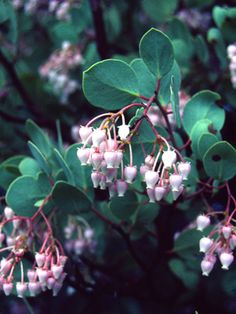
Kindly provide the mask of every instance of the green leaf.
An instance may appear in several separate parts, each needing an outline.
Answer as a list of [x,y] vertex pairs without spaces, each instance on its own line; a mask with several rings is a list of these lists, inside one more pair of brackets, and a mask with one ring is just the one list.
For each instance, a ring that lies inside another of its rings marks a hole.
[[50,176],[51,172],[51,170],[48,163],[46,159],[39,149],[36,145],[29,141],[28,140],[28,145],[33,156],[37,161],[40,168],[49,176]]
[[216,135],[209,133],[203,133],[200,137],[199,135],[198,144],[198,150],[199,156],[203,157],[208,149],[214,144],[218,142],[218,139]]
[[192,129],[195,124],[199,120],[204,119],[208,119],[212,121],[214,129],[220,130],[224,124],[225,114],[224,110],[215,104],[216,101],[220,99],[219,94],[212,92],[208,90],[204,90],[194,95],[187,103],[184,110],[183,121],[183,125],[186,132],[190,135]]
[[[194,289],[196,288],[199,281],[199,274],[196,272],[188,268],[185,262],[177,258],[174,258],[169,261],[169,266],[171,270],[183,283],[186,288],[190,289]],[[200,267],[199,265],[199,269],[200,271]]]
[[195,229],[190,229],[182,232],[176,240],[174,246],[173,251],[178,255],[181,257],[186,258],[193,259],[194,255],[198,254],[199,248],[199,241],[203,234]]
[[52,191],[52,197],[57,207],[61,210],[66,214],[77,214],[83,212],[89,211],[91,207],[91,204],[89,200],[86,195],[82,191],[75,187],[65,182],[61,181],[60,181],[55,184],[55,185]]
[[148,203],[146,204],[142,204],[138,207],[136,219],[135,218],[136,223],[139,223],[146,224],[150,223],[158,216],[160,209],[159,205],[155,203]]
[[31,217],[36,211],[35,203],[40,200],[46,197],[50,192],[50,185],[48,181],[45,185],[45,180],[38,180],[31,176],[25,175],[19,177],[12,182],[8,189],[6,196],[6,201],[8,205],[15,211],[16,215]]
[[157,83],[157,81],[154,75],[150,72],[148,68],[142,59],[138,58],[136,59],[134,59],[130,64],[136,75],[138,80],[139,88],[140,93],[145,96],[150,98],[154,93]]
[[232,145],[225,141],[221,141],[213,145],[208,149],[203,158],[203,162],[205,171],[206,171],[207,175],[215,179],[222,180],[228,180],[232,178],[236,175],[236,150]]
[[119,218],[123,220],[127,220],[127,219],[134,214],[138,207],[138,201],[137,197],[135,193],[131,191],[127,191],[125,195],[125,197],[113,197],[109,205],[111,210],[112,214]]
[[152,73],[159,79],[171,70],[174,60],[174,56],[173,47],[171,42],[169,38],[163,33],[154,28],[153,28],[146,32],[141,39],[139,49],[141,57],[151,73]]
[[198,151],[198,141],[202,134],[209,132],[210,134],[210,128],[212,125],[212,121],[211,121],[208,119],[201,119],[195,123],[191,131],[190,136],[191,142],[192,140],[191,146],[192,150],[196,155],[198,158],[200,155]]
[[209,53],[207,45],[202,35],[197,35],[195,39],[195,44],[196,50],[195,50],[197,55],[199,59],[202,63],[207,64],[209,60]]
[[57,149],[54,149],[55,155],[57,160],[62,168],[67,179],[69,183],[71,183],[73,185],[75,183],[73,175],[71,171],[66,162],[60,153]]
[[40,168],[38,164],[33,158],[27,157],[23,159],[19,165],[19,169],[22,175],[28,175],[32,176],[37,177],[37,175],[40,171]]
[[126,63],[119,60],[112,59],[101,61],[96,63],[84,72],[83,73],[83,90],[85,95],[88,100],[92,105],[106,109],[113,110],[119,109],[133,101],[135,98],[139,97],[138,82],[137,78],[134,72],[130,66]]
[[171,76],[170,93],[170,100],[172,108],[173,113],[175,118],[177,127],[180,127],[181,125],[181,119],[179,109],[179,92],[181,81],[181,76],[179,67],[177,63],[175,61],[173,67],[173,72]]
[[225,273],[222,281],[222,285],[225,292],[232,297],[234,297],[236,292],[236,270],[230,270],[230,272]]
[[29,118],[26,123],[26,130],[28,134],[28,135],[32,141],[37,147],[40,151],[41,153],[47,157],[49,157],[52,151],[51,144],[50,140],[47,134],[36,124],[31,120]]
[[170,1],[162,0],[155,1],[151,0],[143,0],[142,3],[143,8],[146,14],[152,19],[157,22],[164,22],[171,18],[177,6],[178,0],[168,0]]
[[228,65],[228,59],[226,51],[226,46],[224,40],[224,39],[220,30],[216,28],[213,28],[209,29],[207,36],[209,42],[212,43],[216,54],[220,62],[221,68],[222,70],[227,69]]

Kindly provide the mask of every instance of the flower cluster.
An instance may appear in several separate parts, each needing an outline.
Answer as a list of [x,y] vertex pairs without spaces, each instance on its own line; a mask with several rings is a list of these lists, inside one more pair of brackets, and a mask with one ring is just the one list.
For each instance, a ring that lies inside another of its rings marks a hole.
[[235,87],[236,89],[236,44],[232,44],[227,47],[228,59],[229,57],[230,61],[229,67],[231,76],[231,81],[234,89]]
[[[199,244],[200,252],[204,253],[204,257],[201,263],[202,274],[207,277],[212,270],[216,262],[216,256],[218,255],[220,261],[223,269],[227,270],[232,263],[234,259],[233,252],[236,246],[236,230],[230,222],[230,218],[226,222],[218,223],[212,230],[209,235],[201,238]],[[206,227],[210,225],[210,220],[209,216],[205,215],[198,215],[196,222],[198,231],[203,231]]]
[[[128,188],[128,184],[132,184],[136,178],[138,173],[138,165],[133,165],[133,154],[131,140],[136,130],[129,125],[125,123],[125,118],[123,113],[126,108],[116,114],[106,113],[96,117],[90,121],[87,125],[80,128],[79,131],[83,146],[78,149],[77,154],[82,166],[91,165],[93,169],[91,175],[94,188],[104,189],[108,188],[110,197],[117,195],[123,197]],[[182,192],[184,188],[182,183],[187,177],[191,169],[190,163],[184,161],[180,153],[170,147],[166,139],[159,135],[148,117],[146,117],[152,128],[156,136],[156,142],[154,143],[152,152],[146,156],[144,162],[140,167],[140,173],[146,183],[147,193],[151,202],[160,201],[171,189],[175,200]],[[129,163],[124,166],[124,160],[125,148],[129,146]],[[104,116],[106,117],[102,122],[98,128],[91,127],[91,124]],[[117,125],[121,116],[122,121],[121,125]],[[181,160],[178,164],[177,157]]]
[[61,49],[56,51],[50,56],[48,61],[40,67],[39,71],[41,76],[44,78],[47,78],[53,87],[55,93],[61,96],[61,103],[67,103],[69,95],[75,91],[79,87],[77,81],[71,79],[68,72],[84,62],[80,51],[78,47],[68,42],[63,42]]
[[70,216],[68,219],[68,222],[64,229],[64,233],[67,240],[65,243],[65,247],[68,252],[77,255],[77,256],[81,255],[84,251],[92,251],[94,248],[96,244],[94,240],[94,232],[93,230],[85,220],[81,217],[74,217]]
[[[161,114],[160,115],[160,110],[157,105],[152,105],[149,110],[148,112],[148,116],[152,123],[156,126],[158,125],[165,126],[165,120]],[[179,112],[181,117],[183,116],[184,108],[190,97],[183,91],[180,91],[179,94]],[[172,111],[172,107],[171,104],[169,104],[164,107],[163,107],[167,114],[168,114],[168,118],[171,125],[174,127],[176,122],[175,121],[174,115]]]
[[[11,294],[15,287],[18,297],[23,297],[27,294],[34,297],[42,291],[50,289],[55,297],[61,288],[66,275],[64,271],[64,266],[67,259],[59,242],[53,236],[50,230],[46,232],[35,223],[34,219],[15,215],[14,211],[10,207],[5,207],[4,214],[0,223],[0,242],[2,247],[0,253],[8,254],[0,260],[0,287],[7,296]],[[31,263],[30,254],[33,259],[33,263]],[[38,251],[34,250],[38,247]]]
[[80,1],[76,0],[52,0],[48,1],[36,0],[13,0],[12,3],[14,8],[16,9],[20,9],[22,8],[25,12],[26,13],[31,15],[37,13],[37,14],[42,12],[44,14],[46,13],[55,15],[55,17],[59,20],[70,20],[70,12],[71,8],[80,4]]

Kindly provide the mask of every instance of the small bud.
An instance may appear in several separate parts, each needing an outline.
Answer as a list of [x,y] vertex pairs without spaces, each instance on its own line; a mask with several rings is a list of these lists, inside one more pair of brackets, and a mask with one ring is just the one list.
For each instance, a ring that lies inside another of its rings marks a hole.
[[182,175],[183,179],[183,180],[187,180],[187,178],[191,170],[191,164],[188,162],[180,162],[177,167],[179,174]]
[[62,287],[62,284],[58,282],[55,282],[54,286],[53,287],[53,295],[54,297],[57,296],[58,293]]
[[77,153],[77,157],[78,157],[80,161],[82,166],[86,165],[89,159],[90,155],[90,149],[88,148],[78,148]]
[[202,237],[204,238],[201,238],[199,242],[200,252],[206,253],[211,247],[213,243],[213,239],[212,241],[211,239],[207,237]]
[[222,269],[228,270],[229,267],[232,263],[234,259],[233,255],[232,254],[232,253],[223,252],[222,254],[221,252],[219,259],[220,257],[220,261],[222,265]]
[[118,197],[123,197],[128,188],[128,184],[123,180],[117,180],[116,183],[116,188],[118,195]]
[[153,189],[155,186],[159,178],[159,174],[156,172],[152,170],[148,170],[145,174],[145,179],[147,186],[147,188]]
[[13,218],[13,217],[15,214],[13,210],[9,207],[7,207],[9,206],[5,207],[4,212],[4,216],[5,214],[6,219],[10,219]]
[[223,226],[222,228],[222,232],[224,237],[226,240],[229,239],[230,235],[231,237],[232,230],[231,226]]
[[171,168],[176,161],[177,160],[177,156],[175,152],[170,150],[166,150],[168,151],[164,151],[162,155],[162,159],[164,166],[164,168]]
[[49,279],[48,277],[47,284],[47,288],[50,290],[53,288],[56,281],[55,278],[51,277]]
[[60,258],[60,262],[62,266],[65,266],[66,262],[68,258],[69,257],[65,256],[61,255]]
[[117,175],[117,169],[107,169],[106,174],[106,181],[107,183],[111,183]]
[[27,290],[27,285],[26,283],[18,282],[16,284],[16,289],[18,297],[19,297],[23,298]]
[[42,267],[46,259],[46,257],[44,253],[40,254],[42,253],[36,253],[35,256],[36,264],[37,262],[38,267]]
[[210,224],[210,218],[204,215],[199,215],[196,220],[197,228],[197,230],[202,231]]
[[160,186],[156,186],[155,189],[155,197],[156,201],[160,201],[163,197],[165,195],[166,189],[164,187]]
[[172,188],[172,191],[177,192],[178,192],[183,180],[182,176],[177,174],[171,174],[169,178],[169,181]]
[[128,125],[123,124],[120,126],[118,126],[118,136],[119,136],[121,140],[126,140],[130,132],[130,126]]
[[97,129],[95,129],[92,134],[92,142],[94,147],[99,147],[99,146],[102,142],[103,141],[106,139],[106,134],[105,130]]
[[126,182],[131,184],[134,180],[137,174],[137,167],[135,166],[126,166],[124,170],[124,174]]
[[184,187],[182,184],[179,188],[179,190],[177,191],[172,190],[172,192],[173,200],[176,201],[177,199],[182,193],[184,189]]
[[154,157],[151,155],[147,155],[144,162],[145,162],[145,165],[150,168],[154,165],[154,161],[155,161]]
[[3,286],[3,290],[6,296],[9,296],[10,295],[12,291],[14,286],[13,287],[13,283],[4,283]]

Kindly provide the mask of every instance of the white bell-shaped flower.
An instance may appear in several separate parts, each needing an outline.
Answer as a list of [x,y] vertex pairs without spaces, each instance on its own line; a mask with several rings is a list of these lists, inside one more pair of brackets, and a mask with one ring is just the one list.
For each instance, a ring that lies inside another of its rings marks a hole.
[[202,231],[210,224],[210,218],[207,216],[203,215],[199,215],[196,220],[197,228],[197,230]]
[[204,237],[200,239],[199,244],[200,252],[206,253],[211,247],[213,243],[213,240],[207,237]]
[[118,126],[118,136],[119,136],[121,140],[126,140],[130,132],[130,126],[125,124],[121,124],[123,125]]
[[226,240],[230,238],[232,231],[232,227],[230,226],[223,226],[222,228],[222,232],[224,237]]
[[137,173],[137,167],[135,166],[126,166],[124,170],[124,174],[126,182],[128,183],[132,183],[136,177]]
[[232,263],[234,259],[234,258],[232,253],[223,252],[222,254],[221,252],[219,259],[220,257],[220,261],[222,265],[222,269],[228,270],[229,267]]
[[119,197],[123,197],[128,188],[128,186],[127,182],[126,182],[123,180],[117,180],[116,183],[116,188],[118,196]]
[[17,282],[16,285],[16,289],[18,297],[19,297],[23,298],[27,290],[27,284],[22,282]]
[[191,164],[188,162],[180,162],[177,167],[179,174],[182,175],[183,179],[183,180],[187,180],[187,178],[191,170]]
[[166,150],[168,151],[164,151],[162,155],[162,159],[164,166],[164,168],[171,168],[176,161],[177,160],[177,156],[175,152],[171,150]]
[[92,143],[94,147],[99,147],[100,144],[104,141],[106,137],[106,133],[105,130],[97,129],[95,129],[92,134]]
[[80,161],[82,166],[86,165],[88,161],[90,154],[90,149],[88,148],[78,148],[77,153],[77,157],[78,157]]
[[145,180],[147,187],[147,188],[154,189],[154,188],[156,184],[159,179],[159,175],[156,171],[150,170],[148,170],[145,174]]
[[147,188],[147,192],[149,199],[149,203],[155,203],[156,199],[155,201],[155,193],[154,189],[150,188]]
[[211,272],[213,268],[215,263],[212,260],[208,259],[203,259],[201,263],[201,268],[203,277],[204,276],[208,276],[210,272]]
[[160,201],[164,196],[166,192],[166,191],[165,187],[161,186],[156,186],[155,189],[155,197],[156,201]]
[[183,179],[182,175],[176,174],[171,174],[169,178],[169,181],[172,188],[172,191],[178,192],[183,180]]

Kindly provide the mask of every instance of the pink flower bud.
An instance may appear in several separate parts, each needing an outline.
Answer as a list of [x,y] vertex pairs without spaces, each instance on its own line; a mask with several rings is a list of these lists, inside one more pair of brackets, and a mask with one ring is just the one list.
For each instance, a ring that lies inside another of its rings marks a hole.
[[154,164],[155,159],[154,158],[152,155],[147,155],[145,159],[145,165],[149,168],[151,168]]
[[220,257],[220,261],[222,265],[222,269],[228,270],[229,267],[232,263],[234,259],[234,258],[232,253],[223,252],[222,254],[221,252],[219,259]]
[[204,215],[199,215],[196,220],[197,228],[197,230],[202,231],[210,224],[210,218]]
[[41,286],[40,282],[30,282],[28,283],[28,287],[30,295],[30,296],[34,297],[35,296],[41,292]]
[[103,160],[103,155],[102,153],[94,152],[91,156],[92,166],[93,164],[94,169],[98,169],[100,166]]
[[106,174],[106,181],[107,183],[111,183],[117,175],[117,169],[107,169]]
[[155,194],[154,189],[150,188],[147,188],[147,193],[149,198],[149,202],[151,203],[155,203]]
[[80,161],[82,166],[86,165],[89,159],[90,155],[90,149],[88,148],[78,148],[77,153],[77,157],[78,157]]
[[27,285],[26,283],[18,282],[16,284],[16,289],[18,297],[19,297],[23,298],[27,290]]
[[27,272],[27,275],[29,282],[32,282],[36,280],[37,276],[37,274],[35,270],[30,270],[30,268]]
[[106,139],[106,134],[105,130],[97,129],[95,129],[92,134],[92,142],[94,147],[99,147],[99,146],[102,142],[103,141]]
[[169,178],[169,181],[172,188],[172,191],[177,192],[178,192],[183,180],[182,176],[177,174],[171,174]]
[[60,258],[60,263],[62,266],[66,266],[65,265],[67,261],[68,257],[66,256],[61,255]]
[[15,214],[13,210],[9,207],[7,207],[9,206],[5,207],[4,212],[4,216],[5,214],[6,219],[10,219],[13,218],[13,217]]
[[92,127],[81,126],[79,130],[79,134],[82,141],[84,143],[86,142],[92,133],[93,131]]
[[177,167],[179,174],[182,175],[183,179],[183,180],[187,180],[187,178],[191,170],[191,164],[188,162],[180,162]]
[[62,284],[58,282],[55,282],[54,286],[53,287],[53,296],[57,296],[58,293],[62,287]]
[[3,290],[6,296],[9,296],[10,295],[12,291],[14,286],[13,287],[13,283],[4,283],[3,286]]
[[93,187],[96,188],[98,188],[101,180],[101,175],[102,177],[101,173],[97,172],[92,172],[91,175],[91,179],[93,183]]
[[156,201],[160,201],[163,197],[165,195],[166,189],[164,187],[160,186],[156,186],[154,190],[155,192],[155,197]]
[[123,180],[117,180],[116,183],[116,188],[118,195],[118,197],[123,197],[128,188],[128,184]]
[[117,158],[117,152],[108,151],[104,153],[104,158],[106,162],[107,166],[108,169],[113,168],[115,167]]
[[137,174],[137,167],[135,166],[126,166],[124,170],[124,173],[125,179],[127,183],[132,183],[134,180]]
[[212,241],[211,239],[207,237],[202,237],[204,238],[201,238],[199,242],[200,252],[206,253],[211,247],[213,243],[213,239]]
[[177,156],[175,152],[170,150],[166,150],[168,151],[164,151],[162,155],[162,159],[164,166],[164,168],[171,168],[176,161],[177,160]]
[[62,273],[63,271],[63,267],[60,265],[52,265],[51,270],[55,279],[58,279]]
[[126,140],[130,132],[130,126],[128,125],[123,124],[120,126],[118,126],[118,136],[119,136],[121,140]]
[[152,170],[148,170],[145,174],[145,179],[147,187],[148,188],[153,189],[155,186],[159,178],[159,174],[156,172]]
[[46,257],[44,253],[36,253],[35,255],[35,259],[38,266],[38,267],[42,267],[46,259]]
[[231,236],[232,231],[232,227],[230,226],[224,226],[223,225],[222,230],[223,235],[226,240],[230,238],[229,237]]

